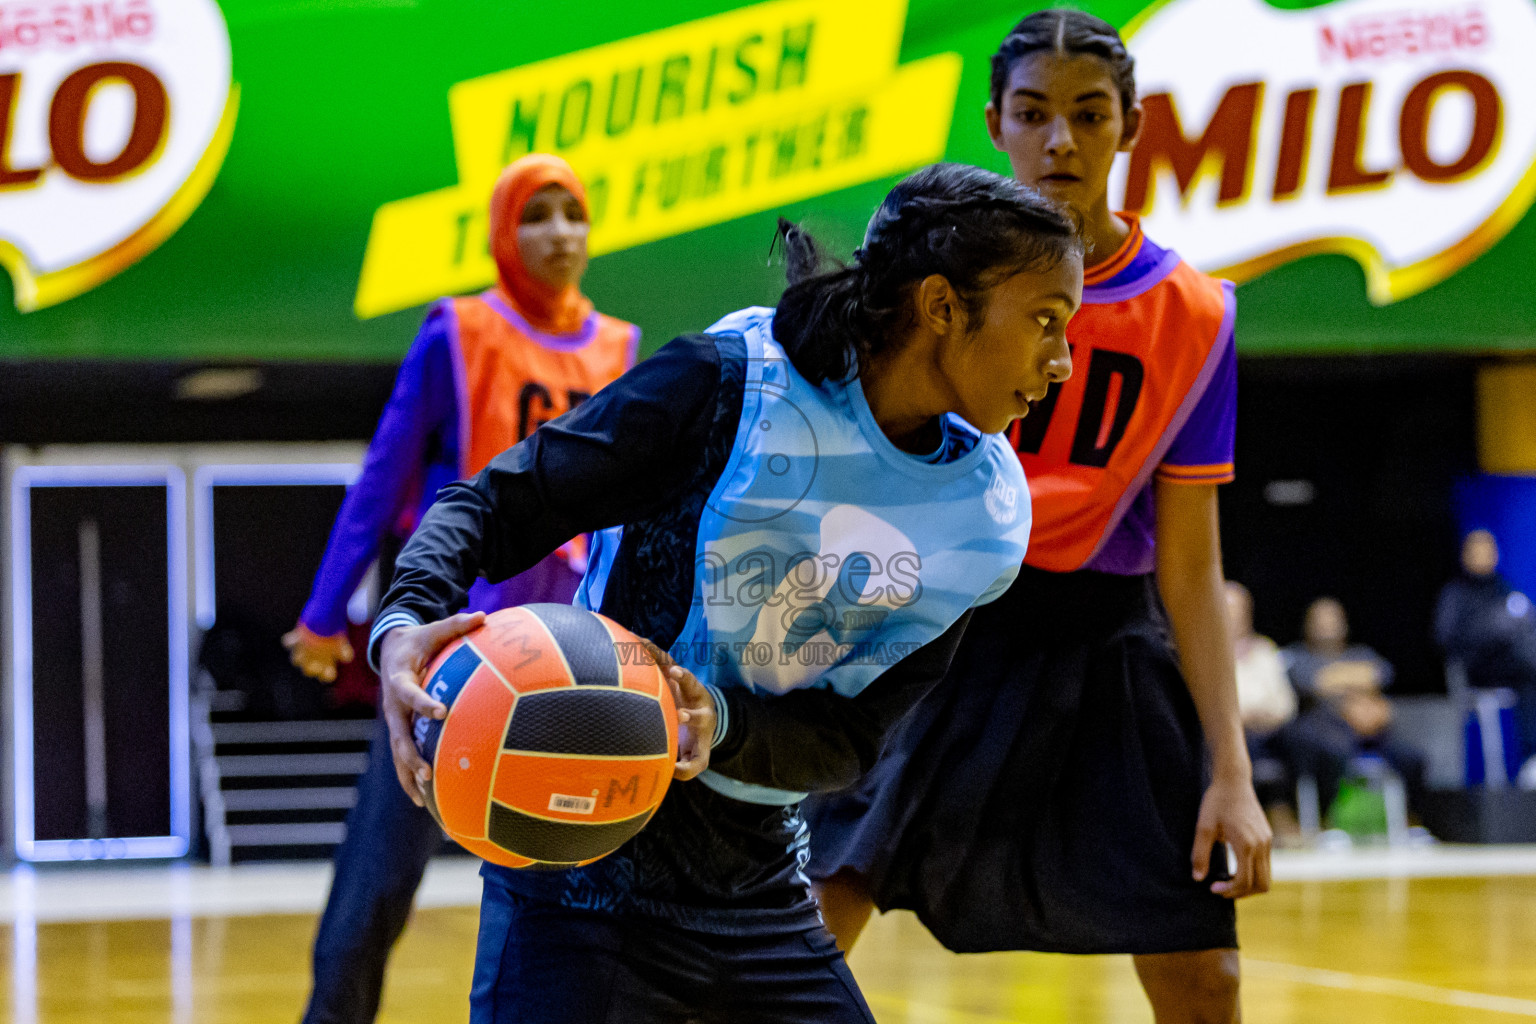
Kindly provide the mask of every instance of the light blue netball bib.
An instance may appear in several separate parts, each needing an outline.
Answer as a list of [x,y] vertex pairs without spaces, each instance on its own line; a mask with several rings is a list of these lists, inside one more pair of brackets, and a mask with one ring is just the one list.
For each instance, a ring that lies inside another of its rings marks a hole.
[[[778,695],[800,687],[826,687],[851,697],[908,654],[939,636],[969,608],[999,596],[1016,576],[1026,550],[1031,518],[1027,486],[1016,455],[1001,435],[982,435],[953,414],[944,420],[945,452],[964,451],[946,462],[939,452],[929,459],[902,452],[881,432],[857,382],[812,385],[798,373],[771,334],[772,309],[752,308],[723,317],[707,333],[742,335],[747,353],[743,406],[734,447],[699,521],[692,610],[670,653],[704,683],[724,688],[742,686]],[[753,803],[791,804],[805,795],[740,782],[707,770],[701,778],[718,792]],[[598,548],[616,548],[617,536],[598,538]],[[611,560],[611,552],[593,551],[598,564]],[[597,604],[585,586],[577,601]]]

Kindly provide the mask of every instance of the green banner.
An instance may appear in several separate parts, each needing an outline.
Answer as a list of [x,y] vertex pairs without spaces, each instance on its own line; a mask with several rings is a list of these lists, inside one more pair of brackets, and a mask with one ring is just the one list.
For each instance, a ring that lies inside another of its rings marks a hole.
[[[936,0],[599,3],[298,4],[282,0],[112,0],[78,3],[0,1],[0,266],[0,358],[397,360],[413,335],[425,301],[489,284],[483,212],[497,169],[532,148],[563,154],[591,187],[594,260],[583,287],[603,310],[642,325],[648,349],[743,305],[773,303],[783,282],[767,251],[778,214],[805,220],[844,251],[856,245],[867,217],[894,179],[939,158],[1007,170],[984,130],[990,55],[1027,4]],[[1239,347],[1245,354],[1536,349],[1536,301],[1523,273],[1536,262],[1536,99],[1536,0],[1406,4],[1399,0],[1102,0],[1091,8],[1127,32],[1145,98],[1147,124],[1137,152],[1116,170],[1111,199],[1141,210],[1149,233],[1202,268],[1240,280]]]

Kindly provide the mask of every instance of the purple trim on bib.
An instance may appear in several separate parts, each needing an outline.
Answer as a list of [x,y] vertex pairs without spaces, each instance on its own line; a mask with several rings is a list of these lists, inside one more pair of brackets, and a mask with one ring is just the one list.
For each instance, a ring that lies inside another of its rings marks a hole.
[[513,308],[494,290],[487,290],[482,296],[492,309],[533,342],[550,350],[566,352],[578,350],[592,341],[596,336],[598,325],[598,317],[595,311],[587,317],[579,331],[571,334],[552,334],[537,330],[517,311]]
[[1224,297],[1224,314],[1218,333],[1196,380],[1189,389],[1175,414],[1166,426],[1157,444],[1117,503],[1110,520],[1093,553],[1084,563],[1083,568],[1104,572],[1131,574],[1149,572],[1153,566],[1153,547],[1148,545],[1138,560],[1124,542],[1112,544],[1126,514],[1146,489],[1152,476],[1203,396],[1226,352],[1235,326],[1235,286],[1230,281],[1221,281]]
[[[1111,278],[1111,282],[1121,282],[1083,287],[1083,303],[1108,304],[1125,301],[1136,297],[1150,290],[1169,276],[1182,260],[1173,250],[1161,250],[1148,240],[1144,240],[1142,251],[1125,270]],[[1143,254],[1153,256],[1157,261],[1148,268],[1142,261]]]

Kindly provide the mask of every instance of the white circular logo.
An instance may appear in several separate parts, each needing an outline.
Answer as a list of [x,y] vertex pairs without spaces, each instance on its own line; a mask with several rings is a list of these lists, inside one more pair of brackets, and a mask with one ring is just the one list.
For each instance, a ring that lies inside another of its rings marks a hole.
[[17,308],[26,312],[62,302],[98,285],[149,253],[183,224],[208,191],[228,149],[238,101],[238,88],[232,84],[230,42],[220,9],[213,0],[111,0],[105,3],[0,0],[0,262],[12,276]]
[[1148,233],[1202,270],[1243,281],[1304,255],[1327,252],[1352,256],[1365,270],[1368,298],[1377,305],[1397,301],[1441,282],[1492,246],[1524,216],[1536,194],[1536,106],[1527,100],[1536,88],[1536,5],[1529,0],[1339,0],[1287,10],[1264,0],[1172,0],[1150,7],[1129,29],[1144,112],[1137,147],[1116,168],[1111,195],[1127,209],[1141,212]]
[[991,518],[1000,525],[1009,525],[1016,519],[1018,512],[1018,490],[998,474],[992,478],[984,497],[985,507]]

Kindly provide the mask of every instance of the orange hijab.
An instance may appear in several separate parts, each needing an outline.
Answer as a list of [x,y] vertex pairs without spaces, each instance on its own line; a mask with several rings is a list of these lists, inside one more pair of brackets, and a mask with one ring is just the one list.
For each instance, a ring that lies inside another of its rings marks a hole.
[[491,254],[497,266],[501,294],[535,329],[554,334],[578,333],[594,307],[575,284],[555,288],[533,277],[523,263],[517,244],[517,231],[526,203],[540,189],[554,183],[570,191],[587,211],[587,203],[584,188],[573,170],[563,159],[550,154],[534,153],[518,159],[502,171],[494,187],[489,212],[489,227]]

